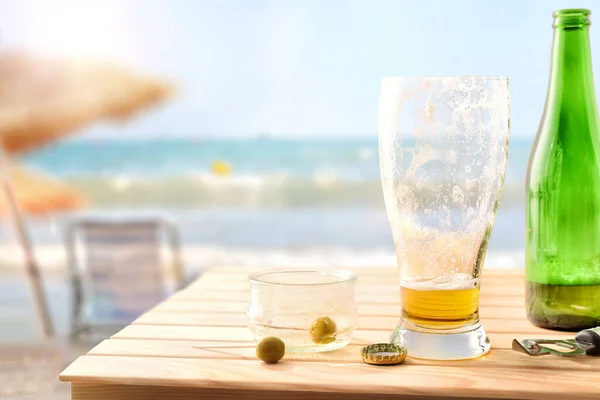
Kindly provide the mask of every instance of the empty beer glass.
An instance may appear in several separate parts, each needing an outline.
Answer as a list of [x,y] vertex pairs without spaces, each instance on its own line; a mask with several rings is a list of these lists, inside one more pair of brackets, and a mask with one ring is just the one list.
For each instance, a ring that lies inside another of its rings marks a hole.
[[399,273],[402,309],[399,324],[392,336],[392,342],[405,346],[412,357],[443,360],[472,358],[487,353],[491,345],[479,320],[480,275],[503,187],[508,152],[509,132],[509,100],[508,79],[504,77],[391,77],[382,80],[379,115],[379,150],[382,185],[386,209],[393,236]]

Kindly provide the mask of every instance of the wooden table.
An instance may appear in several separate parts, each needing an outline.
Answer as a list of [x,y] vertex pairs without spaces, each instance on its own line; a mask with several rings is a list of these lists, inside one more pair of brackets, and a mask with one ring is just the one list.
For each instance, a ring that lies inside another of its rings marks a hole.
[[[387,341],[397,321],[399,302],[396,269],[364,268],[358,270],[357,297],[359,312],[358,329],[350,346],[340,350],[313,355],[287,355],[279,364],[267,365],[255,358],[251,332],[246,327],[245,313],[248,297],[247,270],[237,269],[208,270],[201,278],[142,316],[138,320],[75,361],[60,376],[61,380],[71,382],[72,399],[174,399],[319,399],[330,400],[446,397],[548,399],[600,398],[600,358],[586,357],[576,359],[552,356],[531,357],[511,350],[512,338],[545,337],[549,338],[570,337],[574,334],[549,331],[534,327],[526,319],[524,307],[524,281],[522,270],[484,270],[480,306],[483,323],[492,343],[491,353],[475,360],[440,362],[409,359],[402,365],[382,367],[363,364],[359,352],[362,346],[375,342]],[[194,347],[221,344],[242,347],[202,350]]]

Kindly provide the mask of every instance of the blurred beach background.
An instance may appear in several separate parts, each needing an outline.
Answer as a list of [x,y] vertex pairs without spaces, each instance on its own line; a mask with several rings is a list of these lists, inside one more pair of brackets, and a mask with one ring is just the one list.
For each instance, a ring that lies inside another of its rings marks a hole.
[[[525,169],[546,97],[552,39],[552,12],[559,8],[586,7],[594,11],[594,1],[546,0],[517,1],[455,0],[297,0],[214,1],[210,0],[1,0],[0,5],[0,51],[56,60],[87,60],[111,64],[135,74],[152,77],[176,88],[172,95],[124,122],[94,120],[42,144],[9,153],[12,164],[59,183],[68,196],[85,198],[85,203],[63,201],[64,208],[40,207],[41,200],[24,213],[59,336],[68,331],[69,293],[65,272],[64,227],[76,216],[160,216],[171,220],[181,231],[184,266],[190,277],[209,267],[244,266],[258,267],[395,265],[396,259],[381,191],[377,144],[377,118],[381,78],[385,76],[446,75],[508,75],[511,98],[511,140],[504,192],[491,238],[485,268],[524,267]],[[0,325],[0,340],[35,338],[37,326],[29,287],[23,273],[23,260],[10,219],[3,213],[0,222]],[[592,24],[592,54],[600,56],[600,41]],[[43,183],[20,188],[34,193]],[[0,101],[0,123],[4,117],[5,104]],[[129,91],[125,84],[114,90]],[[600,76],[597,62],[593,71]],[[42,62],[38,72],[47,70]]]
[[[29,216],[27,220],[41,264],[47,269],[64,269],[63,225],[72,215],[165,215],[181,229],[187,270],[226,265],[284,266],[289,265],[390,265],[396,262],[379,182],[377,143],[377,111],[381,76],[397,75],[508,75],[511,93],[511,140],[505,189],[486,260],[486,267],[519,267],[523,265],[524,221],[524,185],[527,160],[545,99],[552,34],[552,11],[569,6],[568,1],[424,1],[312,1],[284,2],[263,0],[250,3],[207,1],[39,1],[4,1],[0,6],[3,47],[51,57],[88,59],[111,62],[176,85],[176,95],[124,124],[100,122],[83,127],[56,141],[15,155],[19,164],[59,180],[89,200],[85,208]],[[594,6],[584,0],[580,6]]]

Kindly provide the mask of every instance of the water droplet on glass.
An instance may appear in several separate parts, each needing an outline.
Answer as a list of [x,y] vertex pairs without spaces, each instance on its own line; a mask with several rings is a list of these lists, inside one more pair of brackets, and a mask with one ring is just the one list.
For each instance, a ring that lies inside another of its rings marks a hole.
[[459,204],[462,204],[464,201],[464,193],[460,188],[459,186],[454,186],[452,190],[452,193],[453,201]]
[[467,210],[467,218],[470,218],[474,213],[475,212],[473,207],[469,207]]

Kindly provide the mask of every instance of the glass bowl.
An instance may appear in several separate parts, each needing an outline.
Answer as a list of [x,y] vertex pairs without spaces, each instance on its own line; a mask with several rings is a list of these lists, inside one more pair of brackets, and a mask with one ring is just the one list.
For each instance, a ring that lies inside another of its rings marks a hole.
[[250,290],[250,299],[247,312],[248,318],[248,326],[251,330],[257,343],[266,337],[273,336],[280,338],[286,345],[286,352],[318,352],[334,350],[344,347],[349,343],[356,328],[357,314],[354,291],[356,276],[351,272],[339,270],[267,270],[249,276]]

